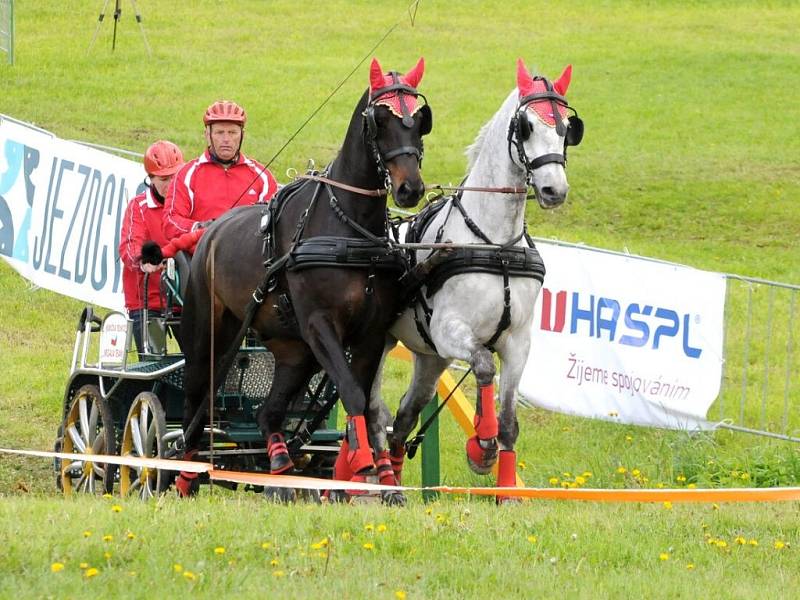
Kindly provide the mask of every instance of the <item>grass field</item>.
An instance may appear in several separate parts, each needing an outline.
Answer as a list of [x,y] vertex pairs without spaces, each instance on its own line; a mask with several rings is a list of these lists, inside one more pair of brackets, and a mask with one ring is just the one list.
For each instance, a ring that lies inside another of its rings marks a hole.
[[[171,3],[137,0],[153,55],[149,58],[129,5],[124,0],[115,53],[111,52],[111,6],[92,50],[87,53],[103,2],[56,2],[17,2],[16,66],[0,65],[0,112],[47,128],[60,136],[142,152],[154,138],[173,138],[190,156],[202,150],[201,112],[217,97],[236,99],[249,110],[245,152],[266,162],[393,24],[397,27],[375,53],[386,69],[408,70],[423,55],[428,66],[421,87],[434,111],[434,131],[426,142],[425,181],[456,182],[466,169],[463,151],[513,87],[517,56],[552,78],[569,62],[575,67],[569,98],[587,124],[584,143],[569,151],[570,198],[557,212],[528,207],[531,234],[687,263],[700,268],[800,283],[800,216],[794,203],[800,197],[798,72],[800,7],[792,2],[526,2],[421,2],[412,28],[404,2],[331,1],[313,7],[286,1],[214,0]],[[153,503],[83,498],[66,501],[55,495],[47,461],[0,457],[0,597],[134,597],[278,593],[311,599],[329,591],[344,597],[409,598],[572,596],[581,597],[791,597],[800,582],[798,505],[620,505],[532,502],[497,509],[484,499],[443,498],[429,506],[413,495],[408,508],[273,506],[250,494],[206,494],[188,506],[169,497]],[[547,486],[583,477],[591,487],[799,485],[800,452],[786,443],[721,432],[697,436],[595,422],[532,410],[521,410],[518,455],[527,485]],[[80,303],[29,286],[0,261],[0,446],[49,449],[57,425]],[[309,157],[322,164],[333,158],[356,100],[368,82],[366,62],[270,166],[281,182],[287,168],[303,169]],[[442,472],[447,485],[486,485],[487,479],[470,474],[463,458],[463,437],[449,416],[442,419]],[[393,364],[386,388],[387,398],[398,398],[408,377],[405,365]],[[409,484],[417,483],[420,472],[411,462]],[[756,370],[762,357],[754,351],[749,359]]]

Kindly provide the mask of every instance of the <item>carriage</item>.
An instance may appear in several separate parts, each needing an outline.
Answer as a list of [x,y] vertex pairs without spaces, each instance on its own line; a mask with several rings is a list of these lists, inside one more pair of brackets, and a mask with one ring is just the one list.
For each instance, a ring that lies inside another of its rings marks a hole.
[[[180,457],[185,447],[181,425],[184,407],[184,356],[168,336],[171,327],[179,325],[179,313],[173,306],[180,298],[176,279],[164,278],[168,306],[161,316],[145,318],[145,351],[136,362],[131,323],[123,313],[111,312],[100,319],[90,306],[83,309],[78,320],[71,366],[63,401],[63,416],[55,444],[56,451],[89,455],[100,454],[166,459]],[[214,468],[269,472],[269,463],[255,414],[268,395],[275,370],[272,353],[249,337],[238,351],[236,359],[214,401],[209,422],[204,425],[199,460],[214,463]],[[291,403],[284,424],[284,433],[296,473],[329,479],[343,433],[336,428],[337,391],[325,373],[318,374]],[[56,486],[65,492],[111,493],[117,483],[121,495],[137,495],[144,498],[167,491],[175,475],[167,470],[75,460],[55,459]],[[258,486],[247,486],[255,491],[262,491]]]

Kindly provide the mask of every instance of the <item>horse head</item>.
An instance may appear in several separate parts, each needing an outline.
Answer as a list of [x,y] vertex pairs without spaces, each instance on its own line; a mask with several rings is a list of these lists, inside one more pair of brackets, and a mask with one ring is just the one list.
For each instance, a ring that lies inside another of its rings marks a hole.
[[[561,204],[566,200],[569,187],[565,172],[567,147],[578,145],[583,137],[583,123],[574,109],[570,107],[565,97],[571,78],[571,64],[566,67],[559,78],[553,82],[541,76],[532,76],[520,58],[517,67],[517,85],[519,100],[510,124],[508,137],[510,154],[512,145],[516,146],[519,161],[526,170],[528,184],[534,189],[538,202],[542,208],[552,208]],[[568,111],[575,113],[568,116]]]
[[424,61],[421,57],[416,66],[404,75],[393,72],[384,73],[376,58],[371,63],[369,96],[364,114],[363,133],[380,171],[386,179],[387,188],[391,186],[396,205],[406,208],[416,206],[423,195],[425,188],[420,171],[423,155],[423,144],[422,137],[430,132],[432,127],[432,114],[425,97],[416,90],[423,75]]

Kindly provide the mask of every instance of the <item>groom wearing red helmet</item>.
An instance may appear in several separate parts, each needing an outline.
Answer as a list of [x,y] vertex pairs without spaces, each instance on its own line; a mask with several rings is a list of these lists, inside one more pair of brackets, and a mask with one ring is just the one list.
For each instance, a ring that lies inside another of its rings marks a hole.
[[162,217],[165,195],[172,179],[184,163],[182,151],[172,142],[160,140],[153,143],[146,151],[143,162],[151,184],[145,192],[133,198],[127,205],[122,222],[119,250],[120,258],[124,266],[122,278],[126,309],[133,324],[134,339],[139,353],[144,352],[143,341],[144,306],[156,313],[163,309],[158,278],[153,276],[149,282],[146,301],[144,281],[146,273],[155,273],[161,266],[141,262],[142,245],[146,242],[154,241],[160,246],[167,244],[162,232]]
[[246,115],[244,109],[234,102],[222,100],[210,104],[203,117],[207,147],[203,155],[187,163],[177,174],[167,194],[163,224],[163,230],[167,239],[172,239],[195,229],[205,226],[231,208],[269,201],[279,187],[272,174],[260,163],[245,156],[241,151]]

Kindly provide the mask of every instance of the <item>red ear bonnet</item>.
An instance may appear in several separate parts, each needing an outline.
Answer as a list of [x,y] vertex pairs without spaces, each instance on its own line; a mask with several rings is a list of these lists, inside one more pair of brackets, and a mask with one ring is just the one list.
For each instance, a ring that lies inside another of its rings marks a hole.
[[[530,74],[521,57],[517,63],[517,86],[520,100],[529,95],[548,92],[546,86],[542,78],[534,79]],[[552,102],[546,98],[528,103],[526,109],[532,112],[544,123],[550,126],[555,127],[555,118],[552,107]],[[571,74],[571,65],[566,67],[559,79],[553,84],[553,88],[556,93],[563,95],[569,85]],[[557,109],[561,119],[566,119],[567,109],[559,104]]]
[[[373,58],[370,68],[370,97],[376,91],[395,83],[391,74],[384,74],[378,60]],[[398,76],[399,82],[416,89],[424,74],[424,58],[420,58],[417,64],[407,74]],[[397,91],[379,96],[375,104],[387,106],[396,116],[403,118],[403,116]],[[422,104],[417,102],[416,96],[401,91],[408,111],[412,116]]]
[[571,80],[572,69],[572,65],[567,65],[561,75],[554,83],[554,89],[559,95],[565,96]]

